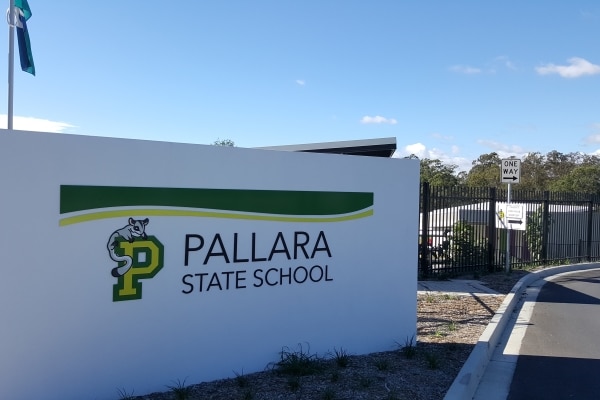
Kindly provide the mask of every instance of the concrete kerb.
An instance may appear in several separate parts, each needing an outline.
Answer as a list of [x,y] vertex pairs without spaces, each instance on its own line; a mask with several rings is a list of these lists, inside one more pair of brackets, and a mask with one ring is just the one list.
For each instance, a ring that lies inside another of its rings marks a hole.
[[543,279],[549,276],[567,272],[599,268],[600,263],[585,263],[546,268],[524,276],[513,288],[507,296],[482,334],[470,355],[444,397],[444,400],[459,400],[472,399],[493,353],[508,322],[526,288],[539,279]]

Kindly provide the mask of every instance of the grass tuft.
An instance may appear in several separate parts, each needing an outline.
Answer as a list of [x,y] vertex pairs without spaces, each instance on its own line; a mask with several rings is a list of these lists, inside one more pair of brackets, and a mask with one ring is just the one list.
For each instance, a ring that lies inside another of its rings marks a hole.
[[310,354],[310,345],[305,350],[302,345],[298,344],[298,350],[292,350],[287,347],[282,348],[280,355],[280,361],[275,364],[276,370],[282,374],[296,376],[303,376],[312,375],[322,370],[323,368],[323,359],[314,354]]
[[173,385],[167,385],[166,387],[171,390],[171,391],[175,396],[176,400],[189,400],[192,393],[192,389],[190,386],[186,386],[185,383],[187,378],[182,381],[180,380],[174,381]]
[[124,388],[120,388],[116,390],[119,396],[119,400],[134,400],[134,390],[130,391],[132,392],[126,392],[128,391]]
[[244,388],[249,386],[250,382],[248,377],[244,375],[243,371],[243,369],[241,373],[234,371],[233,371],[235,375],[235,379],[236,383],[240,388]]
[[405,358],[410,359],[414,358],[416,354],[416,347],[414,338],[414,334],[411,338],[406,337],[404,344],[405,345],[400,345],[402,354],[403,354]]
[[347,351],[340,347],[340,349],[338,350],[334,348],[334,358],[337,366],[341,368],[345,368],[349,365],[350,357],[350,356]]

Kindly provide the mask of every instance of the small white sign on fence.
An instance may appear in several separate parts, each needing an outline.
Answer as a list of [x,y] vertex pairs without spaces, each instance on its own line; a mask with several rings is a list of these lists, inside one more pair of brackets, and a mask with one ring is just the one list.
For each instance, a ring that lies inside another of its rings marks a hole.
[[496,225],[498,228],[526,231],[526,217],[525,206],[524,204],[500,202],[496,204],[496,214],[497,218]]

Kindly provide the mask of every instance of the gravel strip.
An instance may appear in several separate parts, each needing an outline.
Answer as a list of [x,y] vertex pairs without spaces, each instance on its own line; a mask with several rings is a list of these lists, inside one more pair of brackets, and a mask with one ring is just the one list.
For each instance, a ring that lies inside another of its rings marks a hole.
[[[486,275],[480,278],[483,283],[502,294],[480,296],[470,295],[426,294],[418,295],[417,308],[417,344],[412,348],[400,349],[406,343],[399,343],[397,350],[358,356],[349,354],[346,366],[340,366],[334,355],[310,355],[319,358],[314,371],[307,375],[284,373],[274,367],[261,372],[244,375],[233,378],[190,385],[180,398],[175,391],[165,387],[165,392],[136,397],[116,395],[119,399],[155,400],[188,399],[192,400],[223,399],[257,400],[342,399],[356,400],[371,399],[437,400],[442,399],[468,357],[475,344],[504,298],[518,280],[529,272],[515,271],[509,275],[502,273]],[[472,275],[461,279],[473,279]],[[170,386],[178,386],[172,382]]]

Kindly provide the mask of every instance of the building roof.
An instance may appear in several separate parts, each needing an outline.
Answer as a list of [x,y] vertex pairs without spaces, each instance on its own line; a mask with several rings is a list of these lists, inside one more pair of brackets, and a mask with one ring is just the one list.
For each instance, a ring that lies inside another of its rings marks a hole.
[[388,158],[392,156],[396,149],[396,137],[390,137],[388,138],[383,138],[359,140],[302,144],[278,146],[260,147],[261,149],[285,151],[306,152],[326,153],[335,154],[342,154],[377,157],[384,157]]

